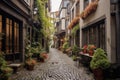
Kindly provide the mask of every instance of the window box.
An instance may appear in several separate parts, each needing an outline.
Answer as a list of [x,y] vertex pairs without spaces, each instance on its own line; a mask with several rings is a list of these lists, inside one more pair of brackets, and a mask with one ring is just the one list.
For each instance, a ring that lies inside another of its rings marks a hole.
[[98,4],[98,0],[95,1],[90,3],[81,14],[81,18],[84,19],[89,16],[89,15],[95,11],[96,11]]

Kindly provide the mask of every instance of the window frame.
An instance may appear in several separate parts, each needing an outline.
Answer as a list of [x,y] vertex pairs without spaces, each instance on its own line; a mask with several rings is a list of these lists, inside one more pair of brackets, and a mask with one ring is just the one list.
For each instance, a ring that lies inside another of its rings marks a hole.
[[[82,29],[83,37],[83,46],[89,44],[93,44],[97,47],[99,47],[105,50],[106,50],[106,33],[105,35],[106,31],[105,24],[105,20],[101,20],[103,21],[100,21],[96,23],[86,27],[87,28]],[[93,39],[94,40],[91,39],[92,37]]]

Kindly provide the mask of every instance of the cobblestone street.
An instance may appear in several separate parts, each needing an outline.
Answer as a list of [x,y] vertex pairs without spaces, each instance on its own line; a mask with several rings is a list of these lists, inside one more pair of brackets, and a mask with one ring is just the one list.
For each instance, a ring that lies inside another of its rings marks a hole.
[[92,74],[88,74],[87,69],[81,66],[79,68],[75,67],[75,65],[76,63],[70,58],[65,54],[64,54],[61,52],[57,50],[52,48],[53,49],[50,49],[49,57],[49,61],[48,59],[45,63],[40,63],[37,65],[36,66],[34,70],[33,71],[29,71],[25,70],[26,69],[20,71],[16,74],[12,75],[15,77],[12,77],[12,80],[94,80]]

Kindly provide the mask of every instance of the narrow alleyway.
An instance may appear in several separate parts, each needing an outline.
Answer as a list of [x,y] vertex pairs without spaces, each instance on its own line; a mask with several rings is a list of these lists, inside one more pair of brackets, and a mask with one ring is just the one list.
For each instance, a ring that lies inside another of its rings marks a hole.
[[65,54],[64,54],[61,52],[57,50],[52,48],[51,50],[50,48],[49,59],[49,60],[44,63],[36,65],[36,66],[35,70],[31,71],[23,70],[25,71],[21,70],[21,71],[14,75],[14,79],[17,80],[94,80],[92,76],[90,75],[92,74],[87,74],[85,68],[81,67],[78,70],[78,68],[73,65],[75,65],[74,61]]

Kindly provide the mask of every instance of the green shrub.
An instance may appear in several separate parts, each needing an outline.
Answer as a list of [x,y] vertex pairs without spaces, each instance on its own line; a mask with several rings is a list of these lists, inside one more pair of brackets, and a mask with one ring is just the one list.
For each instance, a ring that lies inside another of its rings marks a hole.
[[110,65],[110,63],[107,58],[107,55],[106,55],[104,50],[100,48],[96,49],[96,50],[94,54],[90,63],[90,65],[91,69],[95,69],[99,68],[104,69],[108,68]]
[[72,48],[72,50],[73,54],[77,54],[80,50],[80,48],[76,45],[75,44]]
[[13,70],[9,67],[8,68],[7,63],[5,59],[4,58],[4,53],[2,52],[0,52],[0,79],[4,80],[2,79],[7,78],[12,74]]
[[69,45],[68,42],[65,42],[62,47],[62,48],[66,50],[68,47],[69,49]]

